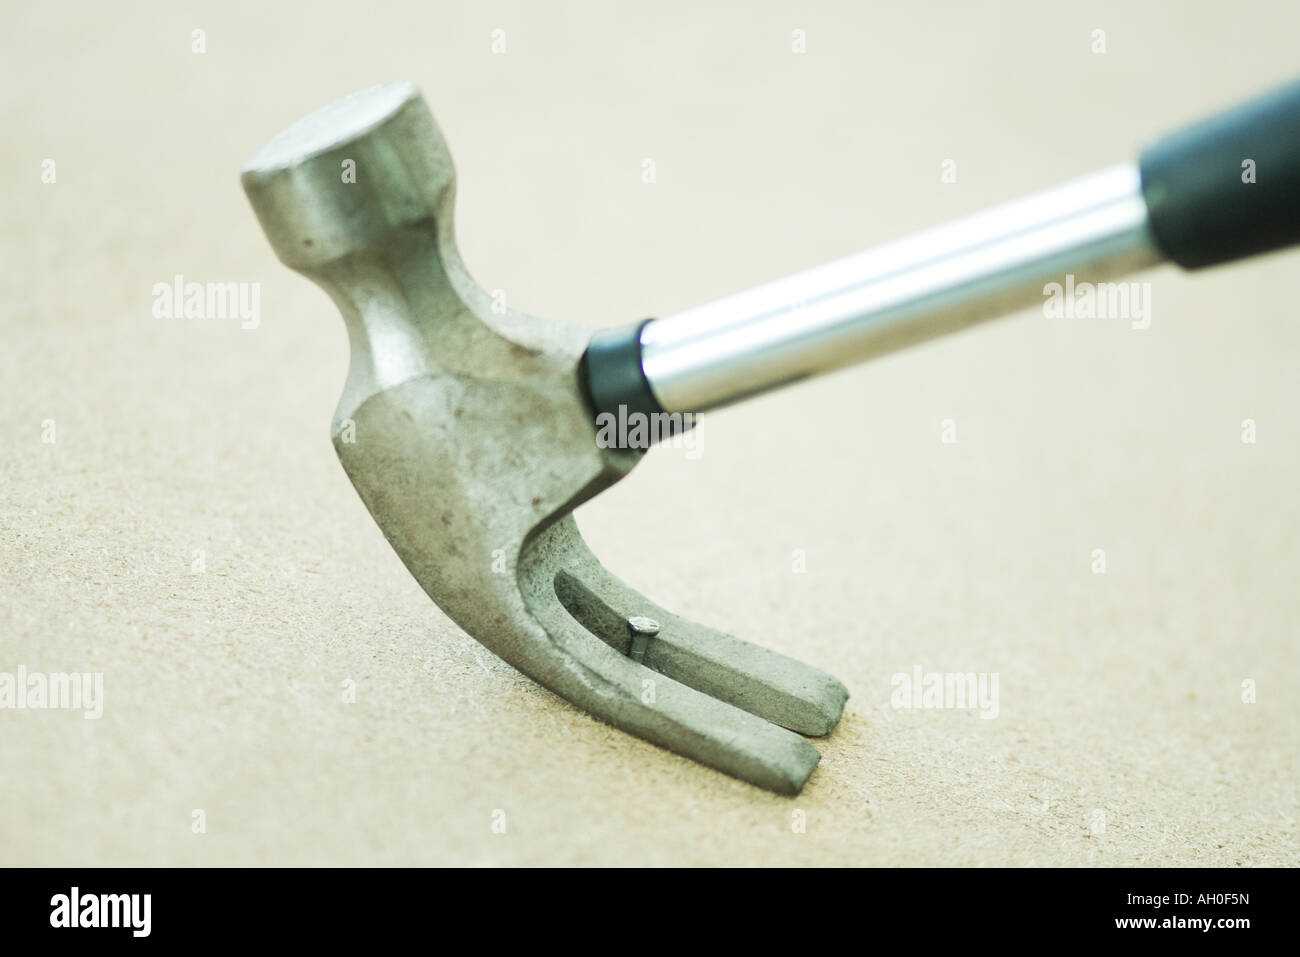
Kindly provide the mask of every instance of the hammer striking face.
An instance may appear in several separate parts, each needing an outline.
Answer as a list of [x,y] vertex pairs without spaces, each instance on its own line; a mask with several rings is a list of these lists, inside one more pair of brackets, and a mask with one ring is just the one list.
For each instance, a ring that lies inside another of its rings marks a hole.
[[465,271],[453,233],[454,171],[446,146],[420,93],[410,84],[387,84],[339,100],[280,133],[250,160],[241,175],[245,190],[280,260],[319,284],[340,308],[350,336],[351,364],[332,427],[335,448],[350,479],[385,536],[430,597],[471,636],[533,679],[595,716],[640,737],[755,784],[787,795],[798,792],[821,756],[800,734],[825,735],[836,725],[848,693],[837,680],[804,664],[673,615],[614,578],[588,550],[570,513],[631,470],[641,452],[601,446],[579,368],[591,334],[580,327],[499,311]]

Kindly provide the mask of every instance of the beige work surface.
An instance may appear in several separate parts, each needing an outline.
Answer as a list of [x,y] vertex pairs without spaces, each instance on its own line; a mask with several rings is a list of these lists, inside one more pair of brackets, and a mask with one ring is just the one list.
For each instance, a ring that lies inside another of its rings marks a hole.
[[[459,166],[458,232],[470,270],[518,309],[598,327],[675,311],[1134,156],[1145,139],[1290,78],[1300,17],[1295,3],[1088,3],[299,3],[7,4],[0,18],[3,345],[0,349],[0,671],[102,672],[103,718],[62,711],[0,710],[0,864],[292,864],[1257,865],[1298,863],[1300,359],[1298,256],[1285,254],[1195,277],[1153,269],[1149,329],[1123,319],[1047,319],[1038,310],[705,417],[698,459],[664,448],[578,516],[588,540],[616,573],[671,609],[831,670],[853,694],[816,772],[795,800],[766,793],[597,723],[495,658],[441,615],[390,550],[335,460],[327,429],[348,361],[343,324],[323,293],[276,262],[238,186],[238,167],[271,134],[317,106],[382,79],[411,79],[426,93]],[[152,287],[175,279],[260,283],[260,320],[155,318]],[[998,711],[893,708],[892,676],[922,671],[998,674]]]

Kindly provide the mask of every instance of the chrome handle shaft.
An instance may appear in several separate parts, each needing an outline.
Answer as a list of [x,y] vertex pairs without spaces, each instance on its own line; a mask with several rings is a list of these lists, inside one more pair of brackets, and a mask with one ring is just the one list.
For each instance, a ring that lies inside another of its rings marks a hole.
[[1072,271],[1098,282],[1163,260],[1153,241],[1137,167],[1126,163],[957,221],[763,286],[645,324],[639,332],[643,375],[660,407],[667,412],[701,412],[796,380],[886,354],[1043,301],[1043,285]]

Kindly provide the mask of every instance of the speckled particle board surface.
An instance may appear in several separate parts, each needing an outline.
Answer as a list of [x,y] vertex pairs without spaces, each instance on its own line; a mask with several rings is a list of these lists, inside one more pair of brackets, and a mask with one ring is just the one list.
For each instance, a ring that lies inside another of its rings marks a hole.
[[[432,606],[385,543],[335,460],[326,432],[348,360],[342,323],[324,295],[275,261],[237,185],[238,167],[268,136],[318,105],[382,79],[411,79],[424,90],[459,164],[458,232],[468,266],[516,308],[600,326],[683,308],[1127,158],[1151,136],[1289,78],[1300,7],[1274,1],[1238,17],[1207,3],[931,4],[313,4],[11,4],[0,14],[3,338],[0,354],[0,672],[102,672],[103,714],[0,709],[0,864],[1297,864],[1300,509],[1300,259],[1283,255],[1197,277],[1150,271],[1151,324],[1023,315],[705,418],[698,458],[662,448],[578,519],[609,566],[663,605],[835,672],[853,695],[806,790],[793,801],[756,790],[595,722],[491,656]],[[260,283],[258,322],[155,317],[153,287],[180,275],[187,281]],[[894,674],[997,673],[997,711],[894,708]]]

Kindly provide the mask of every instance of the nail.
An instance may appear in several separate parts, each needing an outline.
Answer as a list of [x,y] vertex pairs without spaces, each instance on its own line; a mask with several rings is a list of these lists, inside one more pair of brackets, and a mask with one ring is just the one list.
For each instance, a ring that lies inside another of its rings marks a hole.
[[660,630],[660,626],[658,622],[648,617],[640,616],[635,616],[627,619],[627,624],[631,638],[631,644],[629,655],[634,661],[643,662],[650,639],[656,636]]

